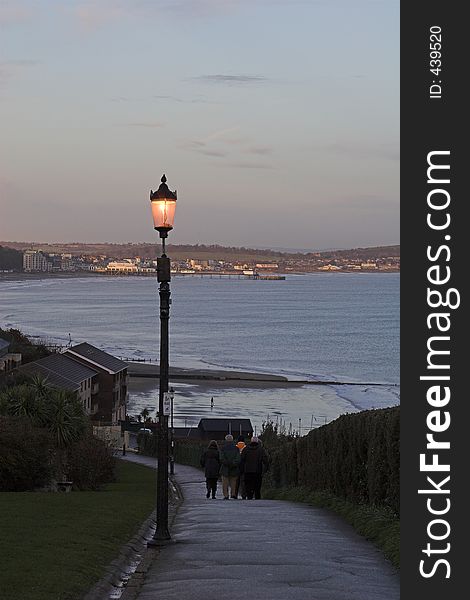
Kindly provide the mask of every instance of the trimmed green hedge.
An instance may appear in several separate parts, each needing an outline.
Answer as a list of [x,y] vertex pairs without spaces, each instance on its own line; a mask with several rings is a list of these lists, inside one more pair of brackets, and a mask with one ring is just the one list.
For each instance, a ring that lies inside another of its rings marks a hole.
[[385,409],[364,411],[359,413],[343,415],[331,423],[314,430],[306,436],[275,445],[269,444],[268,448],[272,461],[269,476],[271,485],[275,488],[299,486],[318,491],[325,490],[337,496],[359,504],[389,507],[394,513],[399,514],[399,465],[400,461],[399,446],[400,414],[399,406]]
[[[205,449],[208,447],[209,441],[189,440],[184,439],[175,441],[175,461],[184,464],[200,468],[200,459]],[[149,456],[156,457],[157,455],[157,445],[158,435],[138,434],[137,439],[140,454],[141,453]]]

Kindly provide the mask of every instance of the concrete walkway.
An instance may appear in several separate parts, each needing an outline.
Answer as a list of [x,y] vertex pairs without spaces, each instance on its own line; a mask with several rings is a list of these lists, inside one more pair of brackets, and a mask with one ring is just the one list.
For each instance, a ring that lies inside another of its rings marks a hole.
[[[205,483],[202,472],[187,466],[175,465],[175,474],[184,496],[184,501],[177,515],[170,544],[161,551],[148,569],[137,600],[239,600],[244,597],[258,600],[394,600],[399,598],[399,575],[376,548],[357,534],[339,518],[324,510],[297,503],[267,500],[223,500],[219,488],[217,500],[205,499]],[[156,460],[130,455],[128,459],[154,465]]]

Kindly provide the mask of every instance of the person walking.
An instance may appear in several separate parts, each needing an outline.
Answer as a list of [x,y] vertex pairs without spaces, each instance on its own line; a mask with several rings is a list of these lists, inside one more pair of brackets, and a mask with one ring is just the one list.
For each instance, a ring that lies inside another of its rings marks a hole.
[[[244,480],[244,475],[240,471],[237,481],[235,492],[235,495],[238,499],[239,493],[242,499],[246,499],[246,494]],[[236,447],[239,449],[240,455],[246,446],[243,434],[238,436]]]
[[202,456],[200,462],[205,471],[207,493],[205,498],[209,498],[212,493],[212,499],[216,499],[217,483],[220,470],[220,462],[218,445],[216,441],[212,440]]
[[241,458],[239,449],[236,446],[230,433],[225,436],[225,443],[220,451],[220,455],[222,482],[224,499],[229,500],[229,487],[231,496],[233,499],[237,499],[236,493],[236,486],[239,473],[239,467]]
[[257,436],[253,436],[250,443],[242,452],[241,457],[240,472],[244,474],[244,479],[247,499],[260,499],[263,473],[269,468],[269,458],[260,441]]

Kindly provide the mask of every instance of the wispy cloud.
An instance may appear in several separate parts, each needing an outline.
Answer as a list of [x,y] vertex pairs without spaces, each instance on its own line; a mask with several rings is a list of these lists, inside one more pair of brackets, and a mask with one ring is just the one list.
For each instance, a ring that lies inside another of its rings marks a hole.
[[265,163],[240,160],[243,156],[250,155],[256,155],[260,157],[270,155],[274,150],[267,146],[260,146],[253,144],[253,140],[249,137],[240,132],[240,128],[238,126],[215,131],[204,138],[188,141],[183,144],[183,148],[206,156],[218,158],[227,158],[232,162],[224,162],[224,165],[240,168],[272,168],[270,164]]
[[255,84],[267,82],[268,78],[261,75],[239,74],[235,75],[223,74],[215,74],[211,75],[203,75],[191,78],[194,80],[212,84],[233,85],[238,85]]
[[272,148],[268,147],[264,147],[258,146],[259,147],[251,146],[245,150],[249,153],[261,155],[268,155],[272,153]]

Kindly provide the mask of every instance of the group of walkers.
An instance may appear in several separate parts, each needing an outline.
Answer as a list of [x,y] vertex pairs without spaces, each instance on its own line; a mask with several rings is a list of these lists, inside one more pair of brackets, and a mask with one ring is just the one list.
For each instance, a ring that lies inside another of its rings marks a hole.
[[240,435],[236,444],[232,435],[225,435],[225,441],[220,449],[216,441],[212,440],[201,458],[201,465],[205,471],[207,492],[206,497],[216,499],[217,484],[220,474],[222,479],[223,496],[225,500],[232,499],[257,499],[261,499],[261,492],[262,478],[269,466],[269,458],[258,437],[252,437],[248,445],[245,444],[244,436]]

